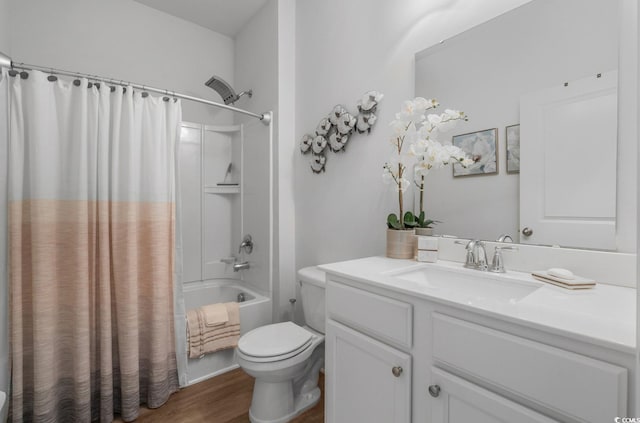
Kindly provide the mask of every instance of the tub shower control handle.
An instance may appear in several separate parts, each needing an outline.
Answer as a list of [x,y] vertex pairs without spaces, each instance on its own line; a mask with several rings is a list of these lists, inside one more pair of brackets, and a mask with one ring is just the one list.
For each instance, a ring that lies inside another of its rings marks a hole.
[[396,366],[392,368],[392,374],[396,377],[400,377],[403,372],[403,368],[399,366]]
[[428,388],[429,393],[432,397],[436,398],[439,396],[441,389],[439,385],[430,385]]
[[239,247],[238,253],[240,254],[244,249],[244,253],[251,254],[254,246],[251,235],[247,234],[244,238],[242,242]]

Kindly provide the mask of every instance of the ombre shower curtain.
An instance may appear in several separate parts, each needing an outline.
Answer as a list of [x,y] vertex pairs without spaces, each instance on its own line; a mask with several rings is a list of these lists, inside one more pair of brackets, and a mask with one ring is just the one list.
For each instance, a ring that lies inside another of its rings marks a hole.
[[132,89],[90,83],[87,79],[50,81],[47,74],[32,71],[25,80],[18,75],[8,77],[10,105],[9,148],[9,270],[12,385],[10,411],[13,422],[111,422],[116,412],[126,421],[136,419],[141,402],[153,408],[162,405],[178,387],[175,350],[174,313],[175,155],[181,118],[181,103],[172,99],[153,97]]

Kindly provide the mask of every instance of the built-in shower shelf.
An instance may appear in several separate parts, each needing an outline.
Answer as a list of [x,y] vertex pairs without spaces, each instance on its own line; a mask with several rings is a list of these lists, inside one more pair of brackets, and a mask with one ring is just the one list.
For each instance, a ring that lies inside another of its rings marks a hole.
[[204,186],[204,192],[210,194],[236,194],[240,193],[240,185],[215,185],[213,186]]

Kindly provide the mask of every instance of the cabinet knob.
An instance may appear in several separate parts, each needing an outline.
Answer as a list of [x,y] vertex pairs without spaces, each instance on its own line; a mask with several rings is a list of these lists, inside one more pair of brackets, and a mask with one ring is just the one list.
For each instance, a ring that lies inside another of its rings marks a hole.
[[533,234],[533,230],[531,228],[527,227],[526,227],[522,230],[522,234],[527,237],[531,236]]
[[433,397],[435,398],[439,396],[441,389],[439,386],[440,385],[430,385],[428,388],[429,394]]
[[392,373],[395,377],[399,377],[403,372],[403,368],[399,366],[397,366],[392,368]]

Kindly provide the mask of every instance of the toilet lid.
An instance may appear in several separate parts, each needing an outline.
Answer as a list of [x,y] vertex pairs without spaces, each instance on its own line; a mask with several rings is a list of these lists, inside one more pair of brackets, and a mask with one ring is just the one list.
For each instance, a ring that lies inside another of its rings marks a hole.
[[260,327],[255,329],[242,336],[238,342],[238,349],[244,354],[255,357],[276,357],[295,352],[306,348],[311,341],[313,334],[305,329],[291,322],[284,322]]

